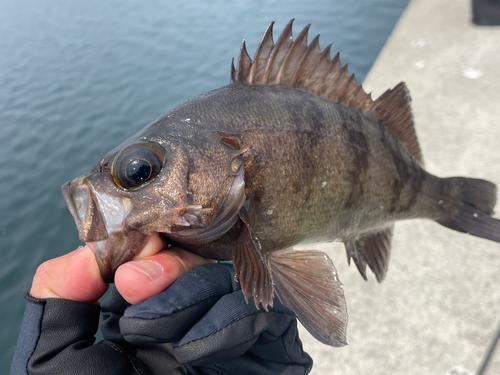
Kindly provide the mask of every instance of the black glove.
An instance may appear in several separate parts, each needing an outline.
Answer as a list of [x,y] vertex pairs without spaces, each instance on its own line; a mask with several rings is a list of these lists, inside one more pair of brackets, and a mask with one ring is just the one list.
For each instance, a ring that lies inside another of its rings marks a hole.
[[105,339],[118,343],[130,351],[135,350],[136,357],[154,372],[205,374],[308,374],[312,367],[312,359],[304,352],[298,335],[295,315],[276,298],[268,313],[262,309],[257,310],[252,300],[246,304],[239,283],[234,280],[234,270],[231,264],[207,264],[196,268],[180,277],[162,293],[136,305],[129,306],[115,290],[102,304],[103,322],[101,328]]

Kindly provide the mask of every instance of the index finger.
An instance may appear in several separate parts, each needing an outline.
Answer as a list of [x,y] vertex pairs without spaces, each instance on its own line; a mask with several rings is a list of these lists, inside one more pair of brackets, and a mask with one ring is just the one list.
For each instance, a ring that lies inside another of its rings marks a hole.
[[166,245],[162,239],[156,234],[148,242],[146,246],[136,258],[120,266],[117,270],[115,276],[115,284],[117,289],[124,299],[133,304],[141,302],[151,297],[160,293],[170,285],[181,275],[199,265],[212,262],[212,260],[207,259],[186,250],[179,248],[173,247],[166,249]]

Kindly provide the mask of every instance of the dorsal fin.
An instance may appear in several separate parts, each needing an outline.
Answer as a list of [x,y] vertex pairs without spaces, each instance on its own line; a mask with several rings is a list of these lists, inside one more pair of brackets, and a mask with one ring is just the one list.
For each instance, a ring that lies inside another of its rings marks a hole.
[[410,95],[405,83],[401,82],[396,87],[388,90],[373,102],[369,106],[366,111],[384,123],[405,146],[412,155],[423,165],[423,158],[414,126],[411,108],[411,100]]
[[393,89],[389,89],[374,102],[371,97],[356,80],[354,74],[348,75],[347,64],[341,65],[338,53],[332,60],[330,56],[330,45],[321,52],[318,34],[308,46],[307,41],[310,23],[304,28],[294,42],[292,34],[293,19],[287,24],[275,45],[272,38],[274,21],[268,27],[260,43],[253,60],[249,57],[244,40],[241,47],[237,70],[231,63],[231,82],[237,81],[254,85],[281,85],[301,89],[357,109],[374,117],[386,125],[397,138],[406,146],[408,150],[419,162],[423,163],[421,153],[413,123],[413,119],[410,106],[410,96],[405,84],[401,83]]

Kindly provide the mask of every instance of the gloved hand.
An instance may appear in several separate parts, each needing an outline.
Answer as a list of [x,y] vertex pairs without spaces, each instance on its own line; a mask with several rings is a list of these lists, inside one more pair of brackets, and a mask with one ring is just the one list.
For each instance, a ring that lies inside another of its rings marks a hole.
[[252,300],[246,304],[239,283],[234,280],[234,270],[231,264],[205,264],[184,274],[163,292],[141,303],[130,305],[122,299],[115,290],[102,304],[103,323],[101,327],[104,338],[136,351],[135,355],[154,372],[164,371],[168,368],[169,372],[197,374],[307,374],[312,367],[312,359],[304,352],[298,335],[295,315],[275,298],[273,307],[267,312],[262,309],[257,310]]

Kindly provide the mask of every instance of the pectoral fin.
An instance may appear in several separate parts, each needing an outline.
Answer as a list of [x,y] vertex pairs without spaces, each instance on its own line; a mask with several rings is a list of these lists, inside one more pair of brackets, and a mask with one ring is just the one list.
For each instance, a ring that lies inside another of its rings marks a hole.
[[260,243],[254,234],[251,227],[248,212],[244,207],[240,213],[240,218],[242,222],[242,233],[235,246],[232,253],[235,272],[235,279],[239,280],[247,304],[250,297],[253,296],[255,305],[258,309],[260,302],[266,311],[268,306],[272,307],[274,294],[273,283],[270,269],[268,263],[267,258],[263,252]]
[[293,311],[304,326],[315,338],[325,344],[338,347],[346,345],[346,332],[348,317],[344,293],[335,268],[331,260],[324,252],[316,251],[297,251],[283,250],[270,253],[269,260],[275,285],[276,293],[282,303]]
[[345,245],[349,264],[351,258],[353,258],[357,268],[364,279],[367,280],[366,271],[366,265],[368,265],[375,275],[378,282],[382,282],[387,272],[390,255],[391,244],[394,227],[394,225],[378,232],[368,234],[352,241],[346,241]]

